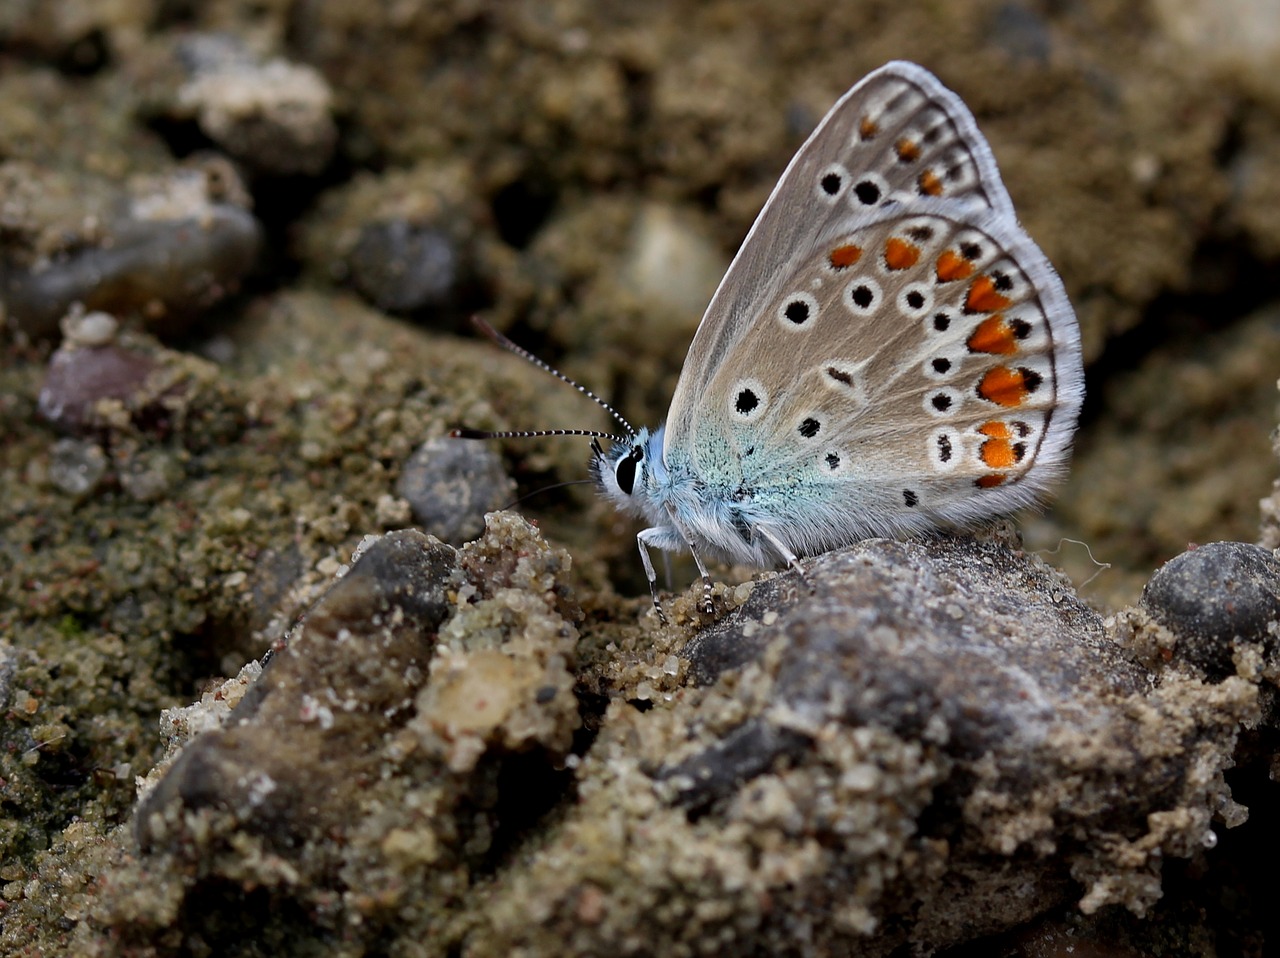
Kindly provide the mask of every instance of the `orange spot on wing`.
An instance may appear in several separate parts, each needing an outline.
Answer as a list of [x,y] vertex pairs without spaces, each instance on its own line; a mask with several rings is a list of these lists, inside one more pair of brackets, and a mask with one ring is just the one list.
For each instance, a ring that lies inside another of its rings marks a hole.
[[997,474],[988,474],[978,478],[974,483],[981,488],[991,488],[1002,484],[1005,480],[1005,476]]
[[919,158],[921,154],[921,150],[918,143],[908,138],[904,137],[897,141],[895,145],[895,151],[900,161],[905,162],[911,162]]
[[899,270],[906,269],[914,265],[918,261],[920,254],[920,249],[906,240],[896,237],[890,237],[885,246],[885,263],[890,270]]
[[947,249],[938,258],[936,266],[936,274],[939,282],[949,282],[966,278],[974,272],[974,265],[964,257],[953,250]]
[[829,254],[829,262],[832,268],[838,270],[846,268],[857,263],[862,254],[862,248],[852,244],[844,244],[831,250]]
[[990,438],[983,442],[979,451],[980,457],[985,464],[991,468],[1006,469],[1014,465],[1017,461],[1017,457],[1012,445],[1007,439],[999,438]]
[[968,292],[965,305],[966,312],[972,313],[976,312],[989,313],[1005,308],[1010,304],[1011,300],[998,291],[992,278],[984,275],[977,278],[971,285]]
[[859,133],[862,140],[869,140],[875,137],[879,131],[879,126],[872,118],[865,116],[861,119],[859,126]]
[[1017,345],[1014,332],[1001,314],[995,314],[983,320],[974,330],[967,341],[968,348],[973,352],[997,355],[1009,355],[1017,352]]
[[931,169],[927,169],[921,172],[917,180],[917,184],[920,192],[925,195],[934,196],[940,196],[943,192],[943,182]]
[[1032,371],[1021,369],[1012,369],[1006,366],[999,366],[990,370],[984,375],[977,388],[978,395],[982,398],[1002,406],[1011,407],[1019,405],[1025,400],[1029,393],[1039,385],[1039,376]]
[[987,436],[1000,439],[1008,439],[1012,437],[1011,431],[1006,423],[997,420],[993,420],[985,423],[978,428],[978,432]]

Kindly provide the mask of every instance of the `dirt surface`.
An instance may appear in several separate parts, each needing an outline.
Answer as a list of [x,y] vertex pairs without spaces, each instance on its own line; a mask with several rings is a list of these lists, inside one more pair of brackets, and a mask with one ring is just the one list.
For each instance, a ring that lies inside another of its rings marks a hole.
[[[0,778],[0,955],[82,955],[1267,955],[1280,939],[1265,888],[1276,842],[1277,529],[1277,253],[1280,249],[1280,48],[1266,3],[1077,3],[590,3],[117,2],[59,0],[0,9]],[[1090,390],[1072,472],[1051,512],[958,537],[860,543],[781,574],[717,568],[716,613],[698,612],[691,565],[676,561],[666,627],[652,613],[630,526],[581,485],[556,488],[485,520],[509,496],[586,478],[586,442],[548,439],[458,450],[442,444],[449,429],[607,428],[605,415],[580,396],[470,332],[473,311],[617,404],[632,422],[660,423],[702,307],[791,154],[838,95],[869,70],[895,57],[922,62],[969,103],[991,143],[1022,222],[1059,270],[1081,321]]]

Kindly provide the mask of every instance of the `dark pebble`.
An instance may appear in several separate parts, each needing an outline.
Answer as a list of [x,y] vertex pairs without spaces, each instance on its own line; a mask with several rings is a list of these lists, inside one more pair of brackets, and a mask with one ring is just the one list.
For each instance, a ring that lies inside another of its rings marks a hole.
[[461,258],[454,240],[444,232],[429,226],[418,226],[402,220],[374,222],[365,226],[350,256],[350,269],[353,282],[362,294],[382,310],[407,313],[448,304],[455,298],[460,282]]
[[1196,547],[1170,560],[1155,573],[1143,591],[1142,606],[1178,638],[1173,656],[1202,668],[1210,677],[1219,679],[1235,673],[1232,656],[1236,642],[1256,643],[1268,640],[1270,624],[1280,619],[1280,564],[1270,551],[1255,545],[1239,542],[1217,542]]
[[54,334],[59,320],[79,301],[88,310],[104,310],[121,316],[136,311],[188,314],[205,310],[233,289],[255,261],[261,240],[259,225],[251,213],[231,204],[215,203],[191,218],[121,220],[108,229],[103,246],[65,254],[46,267],[28,269],[0,265],[0,296],[13,323],[30,336],[41,338]]
[[506,473],[500,456],[490,447],[482,443],[467,440],[440,438],[425,442],[408,460],[398,482],[397,493],[409,502],[415,519],[425,531],[446,542],[458,544],[478,537],[484,529],[484,514],[509,504],[515,484]]

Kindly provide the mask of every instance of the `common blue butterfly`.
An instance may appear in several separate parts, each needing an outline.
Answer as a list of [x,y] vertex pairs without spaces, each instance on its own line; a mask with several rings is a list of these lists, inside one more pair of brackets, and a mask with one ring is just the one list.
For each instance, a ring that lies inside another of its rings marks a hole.
[[636,537],[656,607],[662,615],[649,548],[691,552],[703,577],[705,607],[710,609],[711,581],[703,556],[759,567],[788,563],[865,538],[967,526],[1039,502],[1066,470],[1084,388],[1079,330],[1063,285],[1044,255],[1020,226],[989,147],[964,103],[921,66],[896,60],[869,74],[838,101],[790,162],[727,271],[694,336],[664,426],[635,430],[606,404],[491,330],[500,343],[582,390],[623,423],[625,437],[575,430],[503,433],[457,430],[459,437],[585,434],[613,440],[607,452],[593,440],[592,474],[606,497],[649,523]]

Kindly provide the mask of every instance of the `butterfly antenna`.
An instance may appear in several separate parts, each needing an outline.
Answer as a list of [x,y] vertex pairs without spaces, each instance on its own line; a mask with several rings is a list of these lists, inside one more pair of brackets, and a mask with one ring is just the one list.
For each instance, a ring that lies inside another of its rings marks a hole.
[[576,429],[557,429],[526,431],[487,431],[464,428],[450,430],[449,437],[454,438],[486,440],[516,438],[529,438],[571,436],[579,436],[608,439],[612,443],[629,443],[635,436],[620,436],[599,431]]
[[[481,333],[498,345],[574,388],[601,407],[623,427],[629,438],[634,438],[636,431],[627,420],[608,403],[589,389],[578,383],[512,341],[479,316],[472,316],[472,322]],[[490,438],[521,437],[539,435],[593,435],[618,441],[618,438],[608,434],[574,431],[570,430],[533,433],[512,433],[501,436],[494,435]]]

